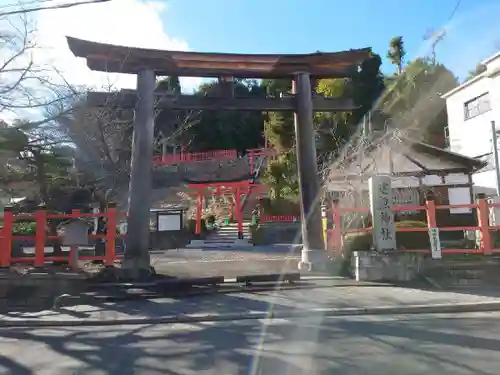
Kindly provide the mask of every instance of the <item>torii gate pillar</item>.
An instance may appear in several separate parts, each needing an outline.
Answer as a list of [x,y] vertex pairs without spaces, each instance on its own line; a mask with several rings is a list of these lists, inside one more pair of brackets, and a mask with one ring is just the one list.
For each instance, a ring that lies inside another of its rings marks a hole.
[[153,157],[154,123],[154,93],[156,85],[156,79],[155,72],[150,69],[143,69],[137,73],[137,102],[135,110],[132,146],[131,165],[128,205],[127,230],[127,236],[125,240],[125,250],[123,266],[130,278],[135,278],[151,274],[149,251],[149,231],[151,186],[152,174],[151,161]]
[[323,234],[320,202],[320,183],[317,168],[317,161],[313,120],[313,111],[312,94],[310,74],[301,72],[294,77],[292,89],[296,96],[296,111],[294,116],[298,170],[298,177],[300,189],[301,227],[303,247],[298,269],[315,270],[324,268],[326,256]]

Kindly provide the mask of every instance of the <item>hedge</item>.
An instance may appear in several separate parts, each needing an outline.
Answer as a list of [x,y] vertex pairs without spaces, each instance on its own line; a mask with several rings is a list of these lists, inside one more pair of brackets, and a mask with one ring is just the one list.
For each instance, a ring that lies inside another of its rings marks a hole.
[[[396,244],[398,249],[404,249],[413,250],[426,249],[430,248],[430,243],[428,231],[424,231],[420,232],[396,232]],[[346,251],[370,250],[373,245],[373,241],[372,232],[366,233],[356,233],[346,234],[344,237],[344,242],[343,246]],[[396,228],[427,228],[427,224],[425,222],[415,221],[407,221],[396,222]]]
[[[36,232],[36,223],[33,221],[27,221],[25,222],[17,222],[13,223],[12,234],[15,236],[35,236]],[[0,223],[0,228],[3,228],[3,223]]]

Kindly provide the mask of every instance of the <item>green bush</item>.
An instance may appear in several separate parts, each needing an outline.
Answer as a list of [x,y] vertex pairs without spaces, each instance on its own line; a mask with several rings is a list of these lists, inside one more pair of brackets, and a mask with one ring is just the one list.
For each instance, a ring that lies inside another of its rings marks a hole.
[[13,229],[12,231],[13,235],[24,236],[34,236],[36,233],[36,223],[32,221],[30,222],[22,222],[14,223],[13,225]]
[[205,217],[206,224],[210,224],[213,225],[216,221],[216,216],[212,214],[209,215]]
[[266,198],[262,198],[260,201],[261,214],[266,215],[274,215],[278,216],[283,215],[300,215],[300,207],[298,203],[292,200],[284,198],[272,199]]
[[406,220],[404,221],[402,221],[396,222],[396,228],[427,228],[427,223],[422,221]]
[[[396,245],[398,249],[406,249],[411,250],[426,249],[430,248],[430,243],[428,231],[424,231],[420,232],[396,232]],[[347,252],[369,250],[373,247],[373,241],[372,232],[367,233],[352,233],[344,236],[344,251],[347,250]],[[401,228],[427,228],[427,224],[425,222],[415,221],[402,221],[396,223],[396,229]]]

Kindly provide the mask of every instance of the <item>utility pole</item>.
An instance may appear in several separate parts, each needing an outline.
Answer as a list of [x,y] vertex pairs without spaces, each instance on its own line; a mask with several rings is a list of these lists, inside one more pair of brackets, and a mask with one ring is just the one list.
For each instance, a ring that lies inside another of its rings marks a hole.
[[500,175],[499,162],[499,158],[497,144],[497,135],[495,125],[495,121],[491,121],[492,140],[493,148],[494,165],[496,178],[496,183],[497,195],[500,196]]
[[443,41],[443,40],[446,35],[446,30],[444,29],[439,29],[437,30],[432,30],[427,33],[424,37],[424,40],[429,41],[431,41],[431,59],[432,65],[436,65],[436,48],[439,43]]

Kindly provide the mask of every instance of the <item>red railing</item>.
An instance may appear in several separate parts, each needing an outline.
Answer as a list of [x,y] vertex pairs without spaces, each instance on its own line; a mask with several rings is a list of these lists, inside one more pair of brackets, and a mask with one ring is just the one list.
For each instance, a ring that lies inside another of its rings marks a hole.
[[[488,255],[495,253],[500,253],[500,248],[493,248],[491,233],[489,231],[500,230],[500,226],[491,226],[489,222],[489,209],[495,207],[500,207],[500,203],[489,203],[484,199],[479,199],[477,203],[471,204],[436,205],[434,201],[427,201],[423,206],[407,205],[399,205],[393,206],[393,212],[425,211],[427,227],[397,227],[396,232],[429,232],[429,229],[437,228],[439,232],[456,231],[478,231],[480,237],[479,248],[475,249],[441,249],[442,254],[453,254],[476,253]],[[346,229],[342,228],[342,224],[343,216],[348,213],[369,213],[369,208],[363,208],[341,207],[338,203],[327,210],[327,213],[332,216],[333,228],[327,229],[327,247],[332,250],[341,251],[345,235],[353,233],[371,233],[372,228],[364,228]],[[436,218],[436,210],[455,209],[458,208],[467,208],[477,211],[477,225],[471,226],[438,226]],[[430,253],[430,249],[409,250],[401,249],[401,251],[419,252]]]
[[[189,162],[205,161],[212,160],[235,159],[239,156],[237,150],[217,150],[213,151],[203,152],[183,153],[160,156],[153,157],[153,162],[158,165],[168,165]],[[247,150],[247,154],[250,158],[252,166],[255,157],[271,154],[271,150],[261,149],[251,149]]]
[[269,222],[293,222],[300,221],[300,216],[294,215],[261,215],[260,218],[260,223]]
[[[93,239],[100,238],[105,240],[105,256],[79,256],[77,260],[83,260],[87,261],[96,260],[102,260],[108,266],[112,265],[116,259],[116,238],[122,236],[117,234],[118,214],[116,208],[112,206],[107,209],[104,213],[82,213],[77,210],[73,210],[71,214],[53,214],[40,210],[32,214],[15,214],[7,208],[4,212],[3,217],[3,228],[0,228],[0,267],[7,267],[14,263],[32,263],[36,267],[42,267],[45,262],[56,261],[67,261],[71,264],[76,259],[74,252],[78,249],[71,247],[68,256],[53,256],[45,254],[46,241],[49,240],[61,239],[61,236],[53,236],[47,235],[47,220],[52,219],[77,219],[87,217],[104,217],[106,220],[106,234],[89,234],[88,237]],[[14,240],[25,240],[34,241],[34,257],[25,256],[21,257],[12,257],[12,250]],[[14,225],[17,220],[28,220],[36,222],[36,234],[32,236],[27,236],[13,235],[13,231]]]
[[161,165],[167,165],[188,162],[192,162],[212,160],[229,159],[236,159],[237,155],[236,150],[217,150],[215,151],[186,153],[158,156],[153,159],[153,163]]

